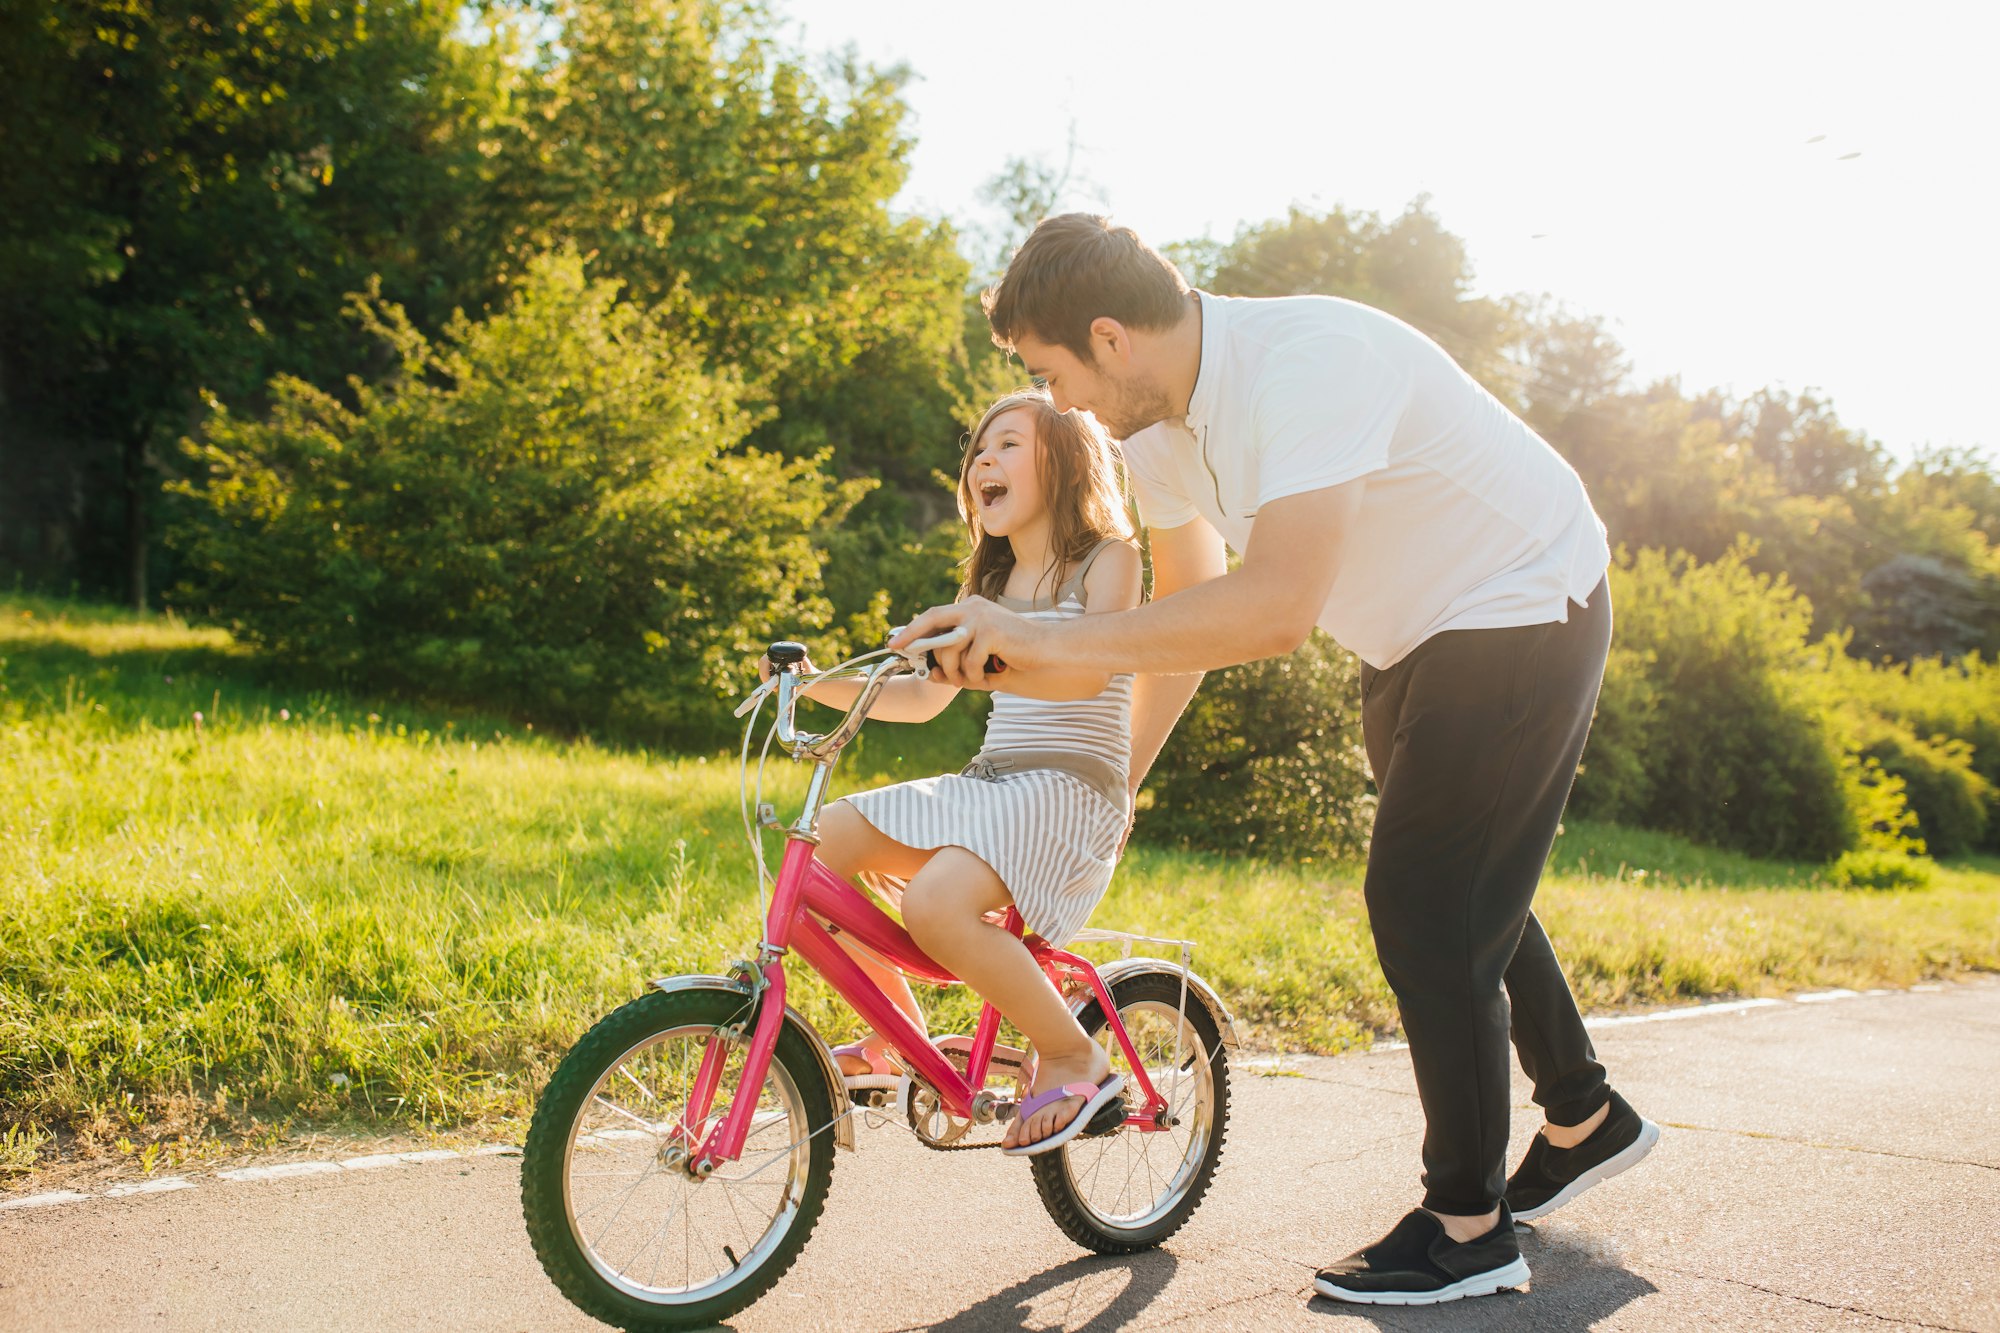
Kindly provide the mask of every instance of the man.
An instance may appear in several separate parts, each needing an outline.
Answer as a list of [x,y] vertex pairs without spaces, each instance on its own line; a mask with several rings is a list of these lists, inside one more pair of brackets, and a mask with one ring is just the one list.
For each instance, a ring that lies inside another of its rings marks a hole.
[[[1012,349],[1064,410],[1090,410],[1121,440],[1155,564],[1154,601],[1131,612],[1033,624],[977,597],[924,613],[897,637],[898,646],[963,625],[970,639],[938,656],[951,683],[991,689],[987,662],[1141,672],[1132,720],[1135,789],[1206,670],[1293,651],[1318,624],[1362,658],[1363,736],[1380,795],[1364,887],[1379,956],[1400,1007],[1426,1120],[1423,1202],[1379,1241],[1320,1271],[1317,1290],[1343,1301],[1427,1304],[1516,1287],[1528,1279],[1512,1223],[1541,1216],[1643,1157],[1659,1134],[1608,1086],[1548,940],[1529,908],[1583,749],[1610,639],[1607,538],[1573,469],[1422,334],[1376,309],[1332,298],[1226,299],[1190,291],[1176,270],[1128,229],[1074,213],[1040,223],[985,301],[996,344]],[[1547,1122],[1513,1176],[1506,1176],[1511,1034]],[[1243,557],[1230,572],[1224,543]]]

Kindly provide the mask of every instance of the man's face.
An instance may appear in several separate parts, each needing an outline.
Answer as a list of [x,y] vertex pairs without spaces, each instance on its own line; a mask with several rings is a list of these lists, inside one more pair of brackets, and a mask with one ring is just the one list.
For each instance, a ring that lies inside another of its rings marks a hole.
[[1015,338],[1014,347],[1029,374],[1045,385],[1058,411],[1082,410],[1091,413],[1116,439],[1123,440],[1154,423],[1183,413],[1129,350],[1123,357],[1112,350],[1109,339],[1099,339],[1105,350],[1093,361],[1087,361],[1066,347],[1026,335]]

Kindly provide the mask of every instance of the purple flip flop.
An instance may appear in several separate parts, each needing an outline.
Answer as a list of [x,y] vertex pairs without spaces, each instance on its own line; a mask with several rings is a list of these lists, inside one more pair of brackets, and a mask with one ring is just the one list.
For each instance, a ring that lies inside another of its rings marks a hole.
[[1104,1107],[1121,1096],[1124,1085],[1123,1075],[1113,1072],[1100,1084],[1077,1081],[1030,1097],[1015,1109],[1014,1118],[1019,1121],[1028,1118],[1055,1102],[1068,1097],[1083,1097],[1086,1103],[1069,1122],[1056,1132],[1031,1144],[1002,1148],[1003,1154],[1017,1156],[1036,1155],[1060,1148],[1078,1135]]

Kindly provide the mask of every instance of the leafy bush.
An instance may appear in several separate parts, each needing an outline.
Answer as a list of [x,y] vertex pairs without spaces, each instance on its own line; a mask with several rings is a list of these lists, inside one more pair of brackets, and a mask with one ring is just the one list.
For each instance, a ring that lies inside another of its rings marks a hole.
[[1210,674],[1162,752],[1146,787],[1152,802],[1135,825],[1135,837],[1152,842],[1212,850],[1337,857],[1357,855],[1365,846],[1374,808],[1361,738],[1357,662],[1323,633],[1316,632],[1299,652]]
[[[906,621],[925,608],[953,601],[960,585],[960,564],[966,549],[965,527],[954,516],[921,533],[907,526],[896,509],[897,496],[880,491],[870,495],[842,524],[823,533],[818,542],[825,558],[824,591],[831,604],[846,615],[841,650],[878,646],[890,625]],[[831,646],[825,655],[829,665],[834,659]]]
[[1972,768],[1973,748],[1968,742],[1939,735],[1925,741],[1897,723],[1878,719],[1871,721],[1861,754],[1879,764],[1884,772],[1901,780],[1909,809],[1914,814],[1928,852],[1934,856],[1958,856],[1982,844],[1987,831],[1991,786]]
[[1650,671],[1655,664],[1654,654],[1624,646],[1615,634],[1586,750],[1568,808],[1576,817],[1641,826],[1647,825],[1653,787],[1651,750],[1661,719],[1660,684]]
[[269,420],[242,420],[217,407],[190,453],[207,475],[180,488],[202,503],[176,536],[191,572],[181,604],[210,610],[243,638],[284,659],[330,669],[356,682],[478,702],[561,722],[691,738],[708,736],[716,720],[715,695],[771,632],[825,626],[828,616],[812,534],[850,508],[868,483],[832,483],[814,463],[730,450],[752,426],[727,379],[702,372],[675,340],[603,282],[588,282],[574,253],[534,261],[507,309],[479,324],[459,316],[435,345],[378,295],[355,298],[349,312],[396,353],[397,371],[378,383],[351,382],[353,405],[295,379],[274,380]]
[[1951,662],[1923,658],[1904,667],[1856,665],[1847,690],[1857,703],[1896,721],[1916,736],[1965,743],[1968,766],[1983,781],[1986,812],[1981,846],[2000,851],[2000,663],[1971,654]]
[[1808,640],[1811,609],[1784,581],[1752,573],[1741,550],[1705,566],[1684,555],[1644,551],[1621,558],[1612,571],[1618,649],[1610,660],[1594,736],[1579,777],[1576,809],[1584,816],[1631,822],[1762,856],[1826,861],[1860,842],[1864,826],[1895,822],[1901,812],[1894,781],[1855,763],[1827,710]]
[[1869,602],[1856,619],[1857,634],[1872,650],[1902,661],[1923,657],[1950,659],[1980,648],[1991,648],[2000,622],[2000,589],[1992,577],[1927,555],[1906,553],[1897,555],[1867,573],[1859,583]]
[[1875,848],[1863,848],[1843,853],[1826,871],[1826,880],[1838,887],[1893,890],[1929,888],[1933,881],[1933,867],[1930,862],[1901,853]]

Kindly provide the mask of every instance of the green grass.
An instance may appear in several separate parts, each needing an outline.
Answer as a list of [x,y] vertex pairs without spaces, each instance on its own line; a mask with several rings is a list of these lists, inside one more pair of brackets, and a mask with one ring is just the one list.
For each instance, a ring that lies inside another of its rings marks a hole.
[[[0,1012],[0,1171],[20,1169],[62,1142],[175,1158],[224,1128],[247,1132],[287,1121],[503,1128],[524,1112],[539,1081],[581,1029],[661,973],[722,969],[756,940],[754,891],[738,825],[734,756],[668,756],[537,734],[524,722],[292,689],[216,631],[18,596],[0,599]],[[1561,839],[1538,907],[1587,1006],[1830,986],[1895,985],[2000,965],[2000,868],[1991,859],[1944,868],[1928,891],[1884,895],[1817,887],[1811,868],[1753,861],[1630,830],[1572,824]],[[1096,924],[1186,936],[1254,1040],[1291,1049],[1340,1050],[1394,1029],[1395,1011],[1367,938],[1357,867],[1198,856],[1140,847],[1129,856]],[[852,781],[943,770],[972,746],[974,717],[925,728],[876,727],[856,757]],[[794,995],[831,1035],[848,1027],[818,983],[801,978]],[[795,803],[803,774],[780,761],[771,800]],[[959,992],[939,998],[940,1021],[965,1022],[970,1004]]]

